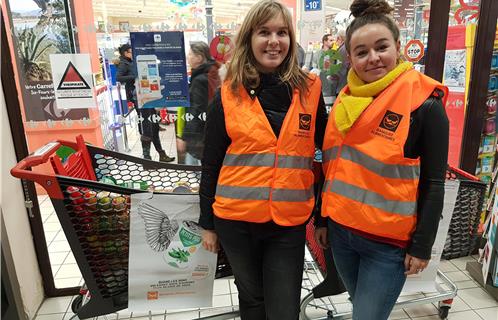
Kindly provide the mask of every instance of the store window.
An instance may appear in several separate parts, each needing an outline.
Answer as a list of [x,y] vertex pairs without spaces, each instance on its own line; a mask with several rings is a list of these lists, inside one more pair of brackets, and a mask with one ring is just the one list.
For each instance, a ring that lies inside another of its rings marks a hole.
[[[205,119],[205,110],[195,111],[182,102],[189,99],[188,81],[194,77],[192,61],[189,57],[192,42],[208,43],[210,55],[220,64],[219,77],[223,76],[237,30],[247,11],[256,0],[231,1],[227,0],[186,1],[182,0],[150,0],[142,1],[120,0],[95,0],[91,1],[67,0],[7,0],[2,3],[2,10],[10,35],[9,43],[15,72],[27,145],[31,153],[55,139],[74,141],[76,136],[81,134],[86,142],[98,147],[138,157],[178,164],[199,165],[202,147],[202,123]],[[348,8],[352,1],[327,0],[319,1],[300,1],[284,0],[291,13],[299,42],[304,52],[302,64],[310,70],[323,69],[322,75],[332,76],[336,66],[346,61],[346,57],[332,57],[322,51],[322,36],[331,34],[331,50],[337,53],[341,44],[339,37],[351,19]],[[424,58],[427,48],[430,2],[419,0],[395,0],[389,2],[394,8],[393,15],[401,30],[402,53],[420,70],[424,70]],[[81,276],[74,267],[76,263],[58,219],[43,189],[38,188],[45,237],[56,288],[80,286]],[[116,81],[126,55],[129,54],[130,68],[140,78],[138,82],[131,81],[152,98],[158,91],[167,90],[165,83],[182,83],[177,90],[176,105],[169,104],[167,109],[157,105],[147,114],[136,112],[142,104],[139,89],[127,90],[126,80]],[[147,33],[156,33],[150,43],[161,43],[165,38],[156,37],[164,32],[181,32],[174,63],[176,78],[164,74],[165,63],[159,55],[140,50],[150,44],[140,42],[137,37]],[[153,122],[158,139],[144,133],[144,122]],[[332,90],[326,99],[329,107],[338,91]],[[194,141],[185,147],[186,136],[196,133]],[[63,159],[74,151],[66,149],[58,153]],[[45,172],[53,172],[49,164],[40,169]],[[131,46],[120,53],[119,48],[126,44]],[[201,123],[193,128],[189,125],[196,122]]]

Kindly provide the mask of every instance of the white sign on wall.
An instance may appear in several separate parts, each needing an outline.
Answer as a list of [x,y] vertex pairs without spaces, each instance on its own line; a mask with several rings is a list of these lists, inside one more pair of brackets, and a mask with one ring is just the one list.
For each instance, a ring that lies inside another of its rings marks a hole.
[[299,1],[300,9],[301,14],[300,19],[297,23],[297,27],[299,30],[300,39],[300,43],[303,48],[307,48],[310,42],[321,42],[322,37],[325,33],[326,26],[325,25],[325,12],[324,7],[321,1],[303,0],[305,1]]
[[50,54],[50,61],[56,101],[59,108],[69,109],[92,108],[96,107],[92,74],[91,63],[89,54]]

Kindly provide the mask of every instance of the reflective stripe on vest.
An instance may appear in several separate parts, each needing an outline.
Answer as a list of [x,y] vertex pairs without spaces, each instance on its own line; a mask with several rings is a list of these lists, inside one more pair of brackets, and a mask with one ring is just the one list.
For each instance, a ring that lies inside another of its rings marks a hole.
[[[226,154],[223,163],[224,166],[239,166],[262,167],[274,167],[276,155],[272,153],[266,153],[264,154]],[[312,169],[313,157],[292,156],[284,155],[279,155],[278,158],[277,168],[307,169]]]
[[391,200],[385,199],[382,195],[347,183],[336,179],[333,183],[329,180],[326,180],[324,187],[325,191],[329,191],[337,194],[352,200],[360,202],[382,210],[388,212],[406,216],[412,216],[416,214],[416,202]]
[[[269,187],[244,187],[238,186],[218,185],[216,191],[216,196],[234,199],[249,200],[269,200],[271,188]],[[312,198],[314,194],[314,190],[313,187],[305,190],[297,189],[273,189],[272,194],[272,201],[297,202],[306,201]]]
[[[343,145],[340,156],[341,159],[348,160],[363,167],[368,170],[378,175],[386,178],[403,179],[418,179],[420,174],[420,167],[416,165],[402,165],[386,164],[350,146]],[[339,147],[336,146],[323,151],[323,162],[333,161],[337,158]]]
[[386,164],[373,158],[370,156],[350,146],[344,145],[340,154],[340,158],[351,161],[362,166],[366,169],[378,175],[386,178],[403,179],[418,179],[420,172],[420,167],[411,165],[402,165]]
[[335,147],[330,148],[322,151],[322,162],[325,163],[330,161],[336,159],[338,153],[339,147],[335,146]]

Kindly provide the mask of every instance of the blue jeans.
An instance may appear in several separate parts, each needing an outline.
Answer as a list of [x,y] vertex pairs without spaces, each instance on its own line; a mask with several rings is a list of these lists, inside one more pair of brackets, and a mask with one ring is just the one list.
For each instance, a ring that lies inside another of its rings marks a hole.
[[196,158],[191,154],[187,152],[185,154],[185,164],[188,165],[193,165],[200,166],[202,161]]
[[389,244],[373,241],[353,233],[347,229],[329,219],[328,231],[331,248],[335,264],[353,303],[353,320],[383,320],[388,318],[401,291],[406,280],[404,262],[406,250]]

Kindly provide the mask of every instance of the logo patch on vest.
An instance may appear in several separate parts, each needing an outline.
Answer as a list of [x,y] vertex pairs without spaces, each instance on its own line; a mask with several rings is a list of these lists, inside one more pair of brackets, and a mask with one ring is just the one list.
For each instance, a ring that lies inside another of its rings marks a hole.
[[299,129],[304,130],[308,130],[308,132],[311,128],[311,118],[312,118],[311,114],[304,114],[300,113],[299,116]]
[[389,131],[394,132],[396,131],[400,123],[403,116],[400,114],[395,113],[391,111],[386,111],[386,112],[379,126],[380,127]]

